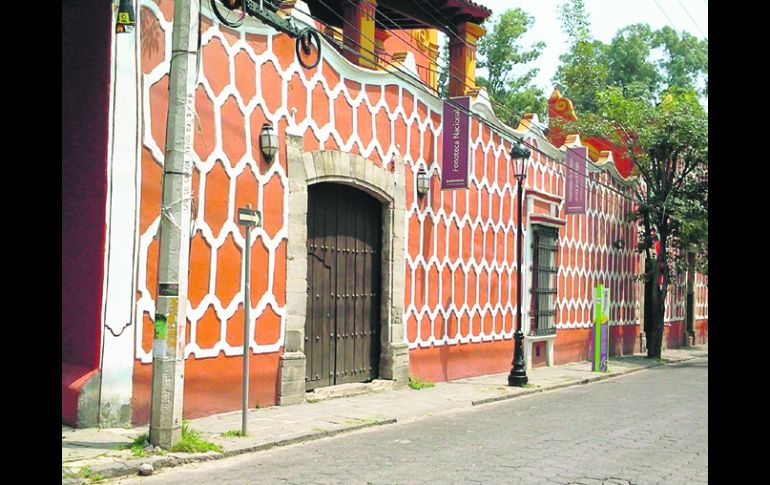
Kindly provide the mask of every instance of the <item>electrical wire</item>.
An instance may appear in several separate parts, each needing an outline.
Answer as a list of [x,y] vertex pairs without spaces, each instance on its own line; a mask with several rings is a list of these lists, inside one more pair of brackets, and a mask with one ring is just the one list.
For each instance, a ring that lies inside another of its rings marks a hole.
[[664,15],[668,20],[670,25],[676,30],[678,30],[675,25],[673,21],[671,19],[667,14],[658,1],[659,0],[653,0]]
[[[514,137],[518,141],[532,150],[537,152],[547,157],[557,164],[564,165],[567,169],[572,170],[585,178],[634,202],[634,199],[622,192],[597,180],[590,180],[590,176],[585,175],[581,173],[576,169],[564,163],[554,159],[538,148],[522,139]],[[354,25],[349,22],[341,15],[335,11],[323,0],[317,0],[327,8],[334,12],[341,20],[352,28],[364,38],[373,43],[373,40],[369,38]],[[463,113],[476,118],[480,121],[484,121],[481,117],[467,109],[467,110],[461,106],[455,101],[450,99],[444,101]],[[420,87],[416,86],[410,80],[409,83],[421,90],[425,91],[430,95],[442,101],[441,97],[434,94],[432,89],[419,79]],[[404,71],[397,65],[382,58],[382,61],[393,67],[400,72],[407,75],[411,79],[415,79],[412,74]],[[490,131],[498,133],[501,137],[505,139],[506,135],[511,136],[510,134],[494,129],[491,124],[487,124]],[[357,42],[351,41],[367,53],[376,56],[376,54]],[[344,48],[363,59],[364,55],[345,45]],[[591,160],[583,157],[579,157],[587,167],[590,161],[591,166],[596,167]],[[323,25],[327,25],[316,17],[311,15],[309,16]],[[455,76],[465,87],[470,87],[467,83]],[[589,190],[585,185],[578,184],[582,189]],[[347,0],[352,6],[357,6],[348,0]],[[333,43],[338,44],[335,38]]]
[[[504,113],[515,118],[523,118],[523,115],[514,111],[506,106],[497,103],[490,99],[479,95],[482,99],[486,99],[489,103],[495,107],[498,112]],[[421,4],[416,2],[418,6],[422,11],[431,16],[436,23],[440,25],[443,23],[437,17],[426,10]],[[445,20],[451,24],[451,21],[434,6],[431,4],[427,4],[431,9]],[[448,28],[447,35],[453,35],[467,46],[473,47],[456,34],[454,30]],[[467,87],[470,87],[464,80],[452,75],[451,70],[447,69],[448,74],[456,79]],[[588,165],[595,166],[594,162],[587,158],[581,157],[585,164]],[[656,211],[661,215],[665,216],[665,212]],[[421,52],[417,52],[420,54],[427,58],[425,54]],[[639,200],[643,199],[640,193],[639,196],[638,194]],[[634,202],[637,201],[633,199],[628,199]],[[383,16],[388,17],[383,12]],[[392,19],[387,19],[392,22]]]
[[[393,73],[397,77],[405,81],[415,87],[440,100],[441,98],[432,93],[432,89],[419,80],[419,86],[414,84],[414,76],[410,73],[403,71],[399,66],[387,61],[383,59],[384,62],[394,67],[399,72],[405,74],[408,78],[404,78]],[[588,183],[593,183],[620,195],[622,198],[637,204],[637,200],[614,188],[597,180],[591,179],[590,175],[585,175],[578,172],[578,174],[586,179]],[[357,56],[362,58],[365,56],[346,45],[340,43],[335,39],[327,34],[322,33],[331,43],[339,47],[340,49],[348,51]],[[564,162],[560,162],[549,157],[546,153],[523,140],[516,138],[523,144],[554,161],[554,163],[565,165],[567,169],[577,172],[577,169],[570,167]],[[451,99],[445,101],[458,110],[483,122],[480,116],[464,108]],[[504,140],[508,134],[494,129],[493,126],[488,124],[490,131],[498,133]],[[355,41],[351,42],[358,46],[364,51],[370,54],[374,55],[374,53]],[[577,185],[585,190],[590,194],[591,188],[579,183]],[[311,15],[311,17],[322,25],[326,25],[323,21]],[[665,216],[665,214],[655,208],[650,208],[655,212],[657,212]],[[349,24],[359,33],[366,38],[362,33],[348,22],[345,22]],[[588,159],[581,157],[583,161],[588,162]],[[301,22],[306,25],[310,25],[304,22]]]
[[[410,85],[437,99],[447,103],[463,113],[475,118],[481,122],[485,121],[481,116],[461,106],[455,101],[451,99],[444,100],[432,92],[432,89],[411,73],[403,70],[400,66],[381,58],[383,62],[394,68],[395,72],[391,71],[393,75]],[[557,164],[564,165],[567,169],[572,170],[587,180],[587,183],[592,183],[611,191],[632,202],[637,202],[637,200],[611,186],[591,178],[591,174],[586,175],[579,172],[574,168],[554,159],[538,148],[520,138],[513,136],[509,132],[504,132],[490,124],[486,123],[488,129],[506,139],[511,137]],[[326,39],[327,43],[361,58],[366,57],[362,53],[339,41],[327,33],[319,30],[316,27],[294,16],[294,20],[312,29]],[[360,30],[331,8],[322,0],[318,0],[350,26],[363,37],[372,42],[373,41],[364,35]],[[356,41],[347,40],[359,47],[365,53],[377,57],[376,53],[368,49]],[[330,26],[311,14],[304,13],[322,26]],[[591,166],[596,167],[591,160],[581,157],[585,163],[591,162]],[[582,188],[590,192],[590,188],[582,184],[577,184]],[[405,77],[399,76],[396,72],[404,74]],[[656,213],[661,211],[652,208]],[[465,86],[469,85],[463,82]],[[418,86],[414,81],[418,82]]]
[[[485,100],[498,111],[508,115],[513,119],[517,118],[522,119],[523,115],[512,110],[507,107],[495,102],[488,97],[481,96],[479,92],[479,97]],[[448,75],[458,81],[467,88],[472,88],[464,79],[452,74],[451,70],[447,65],[446,70]],[[343,17],[337,13],[338,17],[350,26],[363,37],[370,41],[373,41]],[[584,157],[580,157],[581,161],[587,166],[595,167],[595,164],[589,159]],[[396,32],[392,32],[394,36],[398,38],[407,45],[411,44],[407,40],[398,35]],[[433,62],[427,55],[418,49],[417,53],[421,55],[430,62]],[[423,11],[430,15],[437,23],[441,24],[441,21],[427,11],[423,7]],[[383,13],[382,16],[395,25],[395,21]],[[461,38],[452,32],[456,37],[467,45],[476,48],[466,42]],[[346,0],[351,6],[356,7],[358,6],[350,0]],[[324,6],[330,9],[330,6],[322,0],[319,0]],[[536,149],[531,145],[521,140],[524,144],[533,149]],[[448,22],[450,20],[434,9],[441,16]],[[382,27],[387,27],[381,20],[379,22]],[[587,188],[578,183],[581,188],[585,189]],[[547,156],[544,152],[537,150],[540,153]],[[581,172],[580,176],[585,176]],[[378,21],[375,16],[375,21]],[[619,192],[620,195],[625,195]],[[555,163],[561,163],[557,161]]]
[[690,13],[681,0],[677,0],[687,15],[704,38],[708,39],[707,35],[703,32]]
[[[493,100],[488,93],[485,97],[480,91],[477,96],[486,101],[496,109],[496,111],[507,115],[514,119],[519,119],[523,118],[523,114],[516,111]],[[415,3],[438,24],[447,27],[449,33],[469,48],[476,50],[476,46],[471,44],[461,37],[435,16],[434,16],[419,3]],[[442,59],[441,54],[437,53],[436,65],[444,69],[449,77],[458,81],[467,88],[473,88],[461,77],[452,73],[450,59],[443,58],[446,62],[446,66],[441,66],[437,61]],[[395,30],[391,30],[392,34],[409,46],[410,42],[397,34]],[[433,62],[428,55],[418,49],[415,52],[423,57],[431,63]],[[380,14],[390,22],[396,24],[394,20],[383,13]],[[379,22],[382,27],[387,28],[387,26],[375,16],[375,22]],[[434,10],[441,15],[446,22],[452,22],[438,11]],[[350,0],[345,0],[354,7],[357,6]],[[438,72],[438,68],[435,72]]]

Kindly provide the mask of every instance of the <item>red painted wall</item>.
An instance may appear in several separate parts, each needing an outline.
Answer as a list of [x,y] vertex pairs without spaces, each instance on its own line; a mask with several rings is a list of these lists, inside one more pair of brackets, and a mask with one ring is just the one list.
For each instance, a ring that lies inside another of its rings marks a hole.
[[703,320],[696,320],[695,325],[695,344],[698,345],[704,344],[708,342],[708,319]]
[[685,330],[684,321],[675,321],[666,326],[665,330],[666,348],[679,348],[684,346],[684,328]]
[[[221,355],[212,359],[202,359],[188,358],[185,363],[184,396],[183,414],[186,420],[240,409],[242,396],[242,357],[228,357]],[[274,405],[277,400],[279,353],[250,355],[249,406],[254,407],[258,405],[263,407]],[[149,422],[151,399],[152,365],[135,362],[133,376],[134,392],[132,398],[132,422],[136,424],[145,424]]]
[[99,344],[105,229],[106,165],[108,134],[110,63],[111,14],[109,2],[93,2],[69,0],[62,3],[62,261],[62,361],[93,368],[99,365]]
[[572,329],[570,330],[561,330],[557,331],[556,339],[554,344],[555,352],[554,365],[562,365],[573,362],[590,360],[591,329]]
[[438,346],[410,352],[410,372],[420,378],[433,382],[442,382],[480,375],[503,372],[510,369],[513,356],[513,341],[500,341]]
[[[591,328],[585,329],[564,329],[557,331],[554,365],[562,365],[574,362],[591,360],[593,334]],[[640,352],[640,325],[618,325],[610,327],[609,345],[610,349],[610,356],[629,355]]]

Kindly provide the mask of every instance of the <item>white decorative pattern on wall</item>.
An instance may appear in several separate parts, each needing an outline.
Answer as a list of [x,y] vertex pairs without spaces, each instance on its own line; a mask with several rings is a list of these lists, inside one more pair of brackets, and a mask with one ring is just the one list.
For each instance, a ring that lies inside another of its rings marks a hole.
[[[636,226],[626,221],[627,214],[632,210],[632,202],[615,191],[623,191],[623,187],[606,172],[588,172],[589,178],[585,180],[587,195],[586,211],[584,215],[567,215],[567,225],[563,232],[567,235],[561,239],[560,262],[558,277],[558,297],[557,328],[590,328],[592,324],[593,290],[596,285],[601,284],[610,289],[610,324],[615,325],[638,324],[637,305],[638,291],[633,278],[639,273],[639,256],[634,250],[637,239]],[[618,250],[612,245],[619,239],[625,246]]]
[[[285,274],[288,209],[288,176],[282,149],[270,166],[261,161],[258,138],[261,121],[270,120],[282,137],[286,130],[303,135],[306,151],[329,149],[356,153],[387,168],[398,152],[405,163],[406,207],[406,286],[404,306],[405,337],[410,349],[512,338],[516,304],[516,187],[509,156],[510,144],[475,119],[471,122],[469,190],[440,191],[442,102],[384,71],[367,71],[354,66],[326,44],[322,61],[316,69],[305,71],[293,58],[293,41],[251,21],[235,32],[203,18],[200,78],[196,99],[194,203],[196,211],[192,244],[191,297],[188,306],[189,332],[185,355],[200,358],[242,354],[232,335],[243,298],[241,256],[245,241],[234,219],[235,210],[246,200],[243,187],[253,187],[265,225],[253,231],[252,252],[262,255],[260,291],[252,301],[251,349],[257,353],[277,352],[283,344],[285,317]],[[589,171],[587,214],[566,216],[567,226],[561,229],[556,322],[559,329],[589,328],[593,285],[602,282],[612,290],[611,322],[618,324],[637,324],[637,289],[633,277],[640,272],[634,225],[624,222],[632,203],[600,184],[623,190],[607,171]],[[162,98],[169,69],[171,22],[166,16],[170,0],[141,0],[140,5],[143,58],[143,149],[150,162],[143,162],[143,214],[153,212],[150,188],[162,165],[165,113]],[[153,281],[148,282],[148,270],[153,271],[159,220],[156,207],[140,235],[137,318],[136,358],[150,363],[151,320],[155,310]],[[564,197],[565,167],[534,151],[526,185],[547,194]],[[423,167],[431,177],[431,190],[424,200],[415,196],[416,173]],[[620,238],[626,248],[617,250],[611,244]],[[271,326],[267,335],[257,335],[265,325]],[[708,310],[699,296],[699,312]],[[527,143],[537,144],[537,139],[527,136]]]
[[701,273],[696,273],[695,288],[695,319],[708,319],[708,276]]

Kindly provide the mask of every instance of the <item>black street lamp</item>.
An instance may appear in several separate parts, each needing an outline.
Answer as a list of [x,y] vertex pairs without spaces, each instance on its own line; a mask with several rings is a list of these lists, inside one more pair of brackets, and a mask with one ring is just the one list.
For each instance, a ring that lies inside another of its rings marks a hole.
[[517,258],[517,327],[514,336],[515,343],[512,367],[508,377],[508,386],[523,387],[528,381],[523,354],[522,309],[522,220],[522,183],[526,176],[527,165],[531,152],[520,143],[516,143],[511,150],[510,156],[513,162],[515,176],[517,180],[518,200]]

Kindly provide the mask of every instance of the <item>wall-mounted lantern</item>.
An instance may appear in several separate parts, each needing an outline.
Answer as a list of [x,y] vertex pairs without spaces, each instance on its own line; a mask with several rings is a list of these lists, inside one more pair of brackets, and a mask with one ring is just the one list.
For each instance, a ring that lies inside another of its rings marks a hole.
[[522,143],[515,143],[511,150],[510,156],[513,161],[514,171],[514,175],[520,183],[526,176],[527,166],[531,153]]
[[271,123],[268,122],[263,124],[259,137],[260,141],[260,148],[265,159],[269,164],[273,159],[278,150],[278,138],[277,134],[273,128]]
[[420,197],[424,196],[428,193],[430,184],[430,179],[426,171],[421,168],[417,174],[417,192]]

